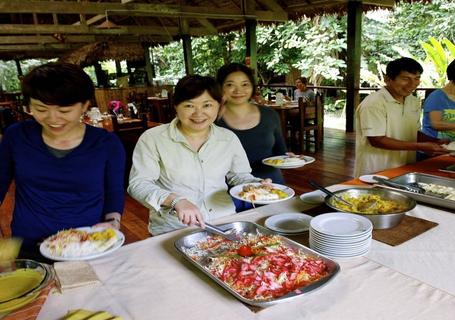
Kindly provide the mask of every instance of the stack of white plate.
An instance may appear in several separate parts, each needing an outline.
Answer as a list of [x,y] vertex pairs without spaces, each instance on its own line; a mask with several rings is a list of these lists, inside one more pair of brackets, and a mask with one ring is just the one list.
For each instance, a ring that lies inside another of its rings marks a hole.
[[373,226],[370,220],[362,216],[348,213],[337,212],[320,215],[312,219],[310,223],[309,242],[311,248],[316,251],[322,254],[333,257],[346,258],[356,257],[366,254],[370,247],[371,243]]
[[297,235],[301,234],[309,230],[309,225],[312,217],[308,215],[300,213],[283,213],[281,214],[273,215],[266,219],[264,224],[267,228],[276,232],[282,235],[288,236]]

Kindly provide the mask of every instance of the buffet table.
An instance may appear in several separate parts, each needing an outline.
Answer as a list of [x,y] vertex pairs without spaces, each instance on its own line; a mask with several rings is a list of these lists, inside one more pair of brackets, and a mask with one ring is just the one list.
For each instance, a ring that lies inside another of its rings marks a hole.
[[[197,229],[189,228],[154,237],[128,245],[109,255],[90,261],[102,284],[72,289],[62,294],[55,293],[49,296],[41,311],[38,319],[58,319],[72,309],[104,310],[128,319],[325,319],[449,319],[455,310],[455,282],[452,277],[455,264],[455,216],[453,211],[434,208],[420,204],[407,215],[434,221],[439,225],[404,243],[394,247],[374,241],[367,256],[350,259],[335,259],[341,266],[341,272],[324,287],[291,301],[260,310],[250,308],[236,299],[184,259],[174,248],[174,241]],[[290,200],[265,206],[225,218],[216,222],[249,221],[263,224],[264,219],[270,215],[289,212],[305,212],[314,206],[295,198]],[[455,163],[455,157],[448,157],[438,161]],[[406,172],[418,170],[417,165],[406,168]],[[356,179],[348,184],[359,184]],[[394,171],[384,171],[385,176]],[[424,168],[431,167],[429,161]]]

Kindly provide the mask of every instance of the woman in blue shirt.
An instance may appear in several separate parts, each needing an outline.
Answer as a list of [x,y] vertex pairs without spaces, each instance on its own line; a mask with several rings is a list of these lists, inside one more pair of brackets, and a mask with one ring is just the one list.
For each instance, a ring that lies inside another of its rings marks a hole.
[[431,93],[425,101],[423,106],[424,108],[423,127],[422,129],[423,133],[433,138],[446,139],[453,141],[455,141],[455,59],[447,66],[447,73],[448,83],[441,89],[436,90]]
[[76,65],[62,63],[48,63],[32,70],[22,81],[22,92],[34,119],[20,122],[8,128],[0,144],[0,202],[4,198],[13,179],[16,187],[14,212],[11,225],[12,235],[23,239],[22,256],[37,258],[37,243],[60,230],[76,227],[98,225],[111,226],[118,229],[124,205],[124,192],[123,181],[125,161],[124,149],[115,134],[85,124],[80,120],[94,95],[94,86],[88,75]]

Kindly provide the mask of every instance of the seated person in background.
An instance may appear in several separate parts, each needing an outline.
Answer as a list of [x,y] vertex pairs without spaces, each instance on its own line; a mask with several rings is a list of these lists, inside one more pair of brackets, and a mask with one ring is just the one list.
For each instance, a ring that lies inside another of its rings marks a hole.
[[150,209],[150,219],[149,230],[151,234],[156,235],[196,224],[204,227],[204,221],[211,221],[217,218],[235,213],[234,203],[227,191],[227,187],[245,183],[262,181],[250,174],[251,170],[247,157],[238,138],[230,131],[213,124],[218,115],[222,94],[219,86],[213,78],[196,75],[191,75],[181,79],[175,87],[174,100],[177,116],[171,123],[149,129],[140,137],[133,154],[133,163],[130,175],[128,193]]
[[307,88],[308,81],[306,77],[300,77],[296,80],[295,84],[297,88],[294,91],[294,100],[297,100],[296,101],[301,97],[306,101],[314,101],[315,97],[315,92],[311,89]]
[[45,238],[61,230],[70,228],[96,225],[120,228],[120,219],[124,206],[124,195],[123,180],[125,161],[124,150],[118,138],[105,130],[84,124],[80,120],[94,95],[94,86],[89,76],[76,65],[61,63],[49,63],[33,69],[22,81],[22,92],[34,119],[19,122],[8,128],[0,144],[0,202],[4,198],[12,181],[15,180],[15,203],[11,227],[13,236],[24,239],[20,257],[36,259],[40,259],[37,244]]
[[420,126],[420,115],[421,111],[419,99],[412,94],[420,82],[420,76],[423,71],[422,66],[416,61],[410,58],[400,58],[387,64],[385,79],[385,87],[367,96],[357,108],[355,117],[356,135],[356,152],[354,176],[373,173],[390,168],[396,167],[415,162],[416,158],[416,149],[434,154],[440,154],[448,152],[442,145],[443,141],[421,135],[422,142],[417,142]]
[[422,132],[428,136],[441,139],[444,138],[455,142],[455,59],[447,66],[447,76],[448,82],[444,87],[444,88],[433,91],[424,101],[424,112]]

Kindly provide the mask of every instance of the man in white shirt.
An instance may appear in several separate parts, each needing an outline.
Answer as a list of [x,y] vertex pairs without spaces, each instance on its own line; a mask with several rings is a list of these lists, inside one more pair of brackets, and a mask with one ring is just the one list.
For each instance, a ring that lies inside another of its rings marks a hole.
[[403,57],[390,62],[386,67],[385,87],[365,98],[356,110],[355,120],[356,134],[356,154],[354,175],[356,177],[415,162],[415,151],[418,150],[434,154],[446,153],[447,149],[441,146],[445,141],[431,138],[419,133],[421,111],[420,100],[412,94],[420,83],[420,78],[423,68],[418,62],[410,58]]

